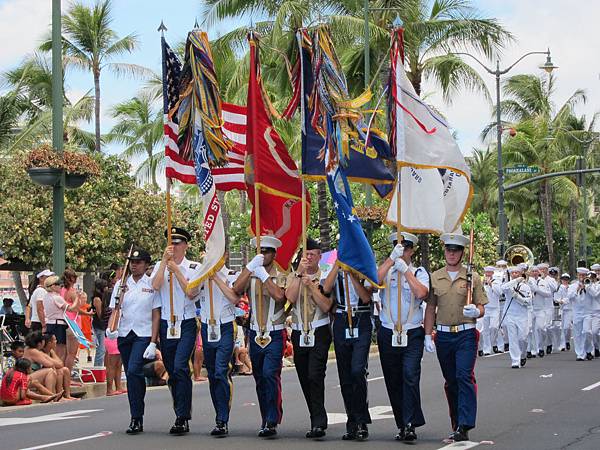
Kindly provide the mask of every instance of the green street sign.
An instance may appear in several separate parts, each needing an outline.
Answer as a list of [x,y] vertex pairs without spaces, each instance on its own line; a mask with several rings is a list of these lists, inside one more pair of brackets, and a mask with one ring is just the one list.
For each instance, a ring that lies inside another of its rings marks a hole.
[[530,174],[539,173],[539,167],[535,166],[528,166],[523,164],[519,164],[512,167],[506,167],[504,170],[506,174],[523,174],[525,173]]

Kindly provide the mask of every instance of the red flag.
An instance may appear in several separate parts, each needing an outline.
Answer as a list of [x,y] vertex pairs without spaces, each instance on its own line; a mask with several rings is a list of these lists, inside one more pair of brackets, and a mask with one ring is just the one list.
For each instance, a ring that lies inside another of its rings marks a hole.
[[[277,250],[276,262],[283,270],[288,270],[292,259],[300,243],[302,231],[302,185],[297,165],[290,156],[285,145],[273,125],[265,104],[271,106],[263,89],[258,51],[258,40],[251,34],[249,38],[250,48],[250,75],[247,107],[248,113],[245,170],[246,184],[253,187],[255,182],[259,190],[260,200],[260,234],[273,234],[282,241],[282,246]],[[248,194],[251,203],[255,206],[254,189],[249,187]],[[252,231],[255,235],[255,210],[253,206],[251,224]],[[307,191],[307,225],[310,217],[310,198]]]

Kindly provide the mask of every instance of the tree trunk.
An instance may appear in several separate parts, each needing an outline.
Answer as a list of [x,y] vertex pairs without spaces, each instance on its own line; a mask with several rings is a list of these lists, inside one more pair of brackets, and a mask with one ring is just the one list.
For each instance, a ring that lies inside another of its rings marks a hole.
[[324,181],[320,181],[317,183],[318,195],[318,219],[321,245],[322,251],[327,251],[331,249],[331,227],[329,219],[329,203],[327,193],[327,189]]
[[17,271],[12,271],[11,273],[17,294],[23,311],[24,311],[28,301],[28,297],[25,292],[22,282],[21,277],[21,273]]
[[519,210],[520,228],[519,243],[524,244],[525,240],[525,236],[524,219],[524,215],[522,209]]
[[549,264],[554,266],[555,260],[554,256],[553,239],[552,213],[551,208],[551,193],[550,184],[546,181],[542,181],[540,184],[540,204],[544,226]]
[[568,226],[568,244],[569,248],[568,263],[568,270],[571,275],[575,277],[576,264],[577,258],[577,254],[575,246],[576,238],[577,208],[577,200],[571,200],[569,205]]
[[153,150],[151,145],[148,145],[147,151],[149,164],[149,167],[151,178],[152,187],[155,193],[160,191],[160,189],[157,182],[156,175],[156,167],[154,159]]
[[100,71],[98,70],[94,72],[94,79],[95,101],[94,111],[95,117],[95,152],[101,152],[100,133]]

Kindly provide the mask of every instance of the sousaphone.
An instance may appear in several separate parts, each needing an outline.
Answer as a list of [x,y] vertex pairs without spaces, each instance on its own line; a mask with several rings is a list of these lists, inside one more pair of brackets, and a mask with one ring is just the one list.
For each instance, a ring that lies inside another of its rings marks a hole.
[[504,255],[504,259],[508,262],[509,266],[516,266],[523,263],[527,264],[530,268],[534,263],[534,259],[533,252],[529,248],[524,245],[520,244],[516,244],[509,247],[506,251]]

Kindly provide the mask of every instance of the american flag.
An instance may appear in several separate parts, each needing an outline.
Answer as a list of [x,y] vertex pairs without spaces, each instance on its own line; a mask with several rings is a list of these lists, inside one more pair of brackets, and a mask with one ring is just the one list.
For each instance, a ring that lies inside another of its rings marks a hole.
[[[178,145],[178,128],[177,117],[169,117],[169,112],[175,105],[179,97],[179,83],[182,65],[178,57],[162,37],[163,77],[163,101],[166,171],[166,176],[180,181],[187,184],[196,184],[196,171],[193,159],[186,159],[181,156]],[[245,107],[223,103],[222,108],[225,135],[234,143],[234,148],[228,153],[229,163],[223,167],[215,168],[211,170],[217,190],[226,191],[235,189],[242,190],[247,189],[244,181],[244,162],[246,142],[246,124],[247,116]]]

